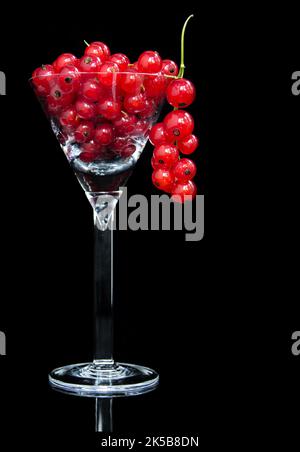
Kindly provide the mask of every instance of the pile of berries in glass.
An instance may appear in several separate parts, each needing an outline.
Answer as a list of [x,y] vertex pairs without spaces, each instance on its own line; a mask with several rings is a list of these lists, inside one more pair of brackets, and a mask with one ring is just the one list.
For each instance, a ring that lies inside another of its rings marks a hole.
[[[75,160],[81,164],[83,170],[87,170],[98,163],[119,162],[131,158],[139,148],[139,142],[145,142],[149,136],[151,143],[155,146],[152,161],[153,170],[152,181],[157,188],[173,195],[178,195],[175,200],[184,200],[183,195],[196,196],[196,187],[192,180],[196,172],[195,164],[189,158],[180,158],[180,153],[185,155],[190,154],[197,148],[198,140],[193,134],[194,122],[192,116],[183,109],[191,104],[195,97],[195,89],[192,83],[181,76],[175,63],[170,60],[162,60],[156,51],[144,51],[132,65],[127,56],[120,53],[112,54],[107,46],[101,42],[94,42],[86,46],[83,56],[79,59],[68,52],[61,55],[51,64],[44,65],[34,71],[32,80],[35,90],[52,122],[52,126],[62,145],[69,160]],[[163,98],[175,109],[166,115],[163,121],[152,126],[157,119]]]

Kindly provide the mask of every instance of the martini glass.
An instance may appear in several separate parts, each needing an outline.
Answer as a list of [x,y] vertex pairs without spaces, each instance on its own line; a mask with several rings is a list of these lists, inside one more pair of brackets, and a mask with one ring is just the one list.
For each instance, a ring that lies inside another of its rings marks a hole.
[[[163,97],[151,99],[146,111],[135,114],[134,127],[115,130],[116,135],[112,143],[90,153],[86,153],[86,144],[78,142],[74,128],[62,125],[60,118],[63,108],[49,105],[49,99],[38,91],[36,81],[33,77],[30,82],[50,122],[52,129],[60,144],[63,151],[75,173],[93,209],[94,229],[94,346],[93,361],[68,365],[52,370],[49,375],[50,385],[55,389],[81,396],[108,397],[136,395],[151,391],[157,386],[159,379],[158,373],[149,368],[139,365],[115,362],[113,356],[113,238],[114,210],[122,194],[122,190],[131,174],[147,142],[149,131],[158,118],[163,101]],[[106,88],[106,94],[112,102],[119,100],[118,80],[128,74],[119,72],[113,75],[112,86]],[[99,73],[80,73],[80,77],[98,77]],[[59,75],[52,77],[51,84],[59,84]],[[141,77],[153,77],[158,74],[140,74]],[[104,119],[98,116],[92,119],[95,123]],[[76,99],[75,93],[72,97],[71,105],[75,105]]]

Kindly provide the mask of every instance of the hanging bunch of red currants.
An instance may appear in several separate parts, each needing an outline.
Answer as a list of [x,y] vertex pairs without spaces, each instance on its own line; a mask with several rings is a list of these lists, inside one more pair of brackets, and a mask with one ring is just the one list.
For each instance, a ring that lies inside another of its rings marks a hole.
[[192,199],[197,194],[197,189],[193,179],[196,173],[196,166],[193,161],[188,158],[181,158],[180,153],[184,155],[188,155],[194,152],[198,146],[198,138],[192,133],[194,128],[194,121],[190,113],[182,109],[191,105],[195,98],[195,86],[188,80],[183,78],[184,70],[184,40],[185,28],[191,16],[190,15],[186,21],[183,27],[181,38],[181,63],[179,73],[177,67],[173,72],[174,80],[169,79],[167,84],[166,97],[169,104],[174,107],[174,110],[167,114],[163,121],[153,126],[151,130],[149,138],[152,144],[155,146],[151,162],[153,169],[152,180],[154,185],[161,190],[171,194],[174,200],[182,202],[186,199]]

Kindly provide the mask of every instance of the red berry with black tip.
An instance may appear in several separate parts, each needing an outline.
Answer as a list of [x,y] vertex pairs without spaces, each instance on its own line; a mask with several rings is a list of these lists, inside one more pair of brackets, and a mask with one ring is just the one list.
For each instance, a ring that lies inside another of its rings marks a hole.
[[[92,73],[100,72],[99,71],[102,63],[100,58],[94,55],[85,55],[80,59],[78,67],[81,72]],[[87,75],[86,78],[91,76]]]
[[163,123],[167,134],[170,139],[176,140],[180,140],[188,135],[192,133],[194,126],[194,121],[192,117],[188,112],[181,110],[176,110],[167,114],[167,115],[164,119]]
[[58,84],[56,84],[51,88],[50,93],[47,97],[47,104],[49,113],[54,114],[60,113],[59,112],[63,109],[68,106],[73,102],[74,97],[73,93],[64,93],[60,88]]
[[162,144],[154,148],[153,157],[154,159],[157,164],[157,167],[162,168],[171,168],[178,162],[179,156],[179,152],[176,146],[175,146],[171,144]]
[[182,203],[188,200],[191,200],[196,196],[197,192],[197,188],[193,181],[189,181],[184,183],[178,183],[173,186],[172,191],[172,199],[173,201]]
[[162,66],[162,61],[160,56],[159,56],[158,52],[154,51],[144,51],[140,56],[138,60],[138,69],[140,72],[149,73],[157,73],[161,70]]
[[188,181],[193,179],[196,173],[196,166],[192,160],[185,158],[183,158],[175,164],[173,168],[173,172],[175,177],[179,183],[184,183]]
[[75,131],[74,135],[77,142],[82,143],[90,141],[93,137],[94,133],[94,124],[90,121],[83,121],[77,128]]
[[84,54],[88,56],[89,55],[93,55],[99,57],[103,63],[110,55],[110,51],[107,45],[101,42],[97,41],[94,42],[90,43],[86,48]]
[[177,76],[179,71],[178,68],[177,64],[173,61],[167,59],[162,61],[162,68],[161,70],[163,74],[171,76]]
[[75,66],[64,66],[60,72],[58,79],[58,83],[62,91],[67,93],[68,92],[76,93],[79,89],[80,85],[80,74],[78,70]]
[[157,168],[152,174],[152,180],[154,185],[159,189],[164,191],[168,191],[174,182],[174,176],[172,172],[170,170],[162,168]]
[[192,104],[194,100],[196,95],[195,90],[193,83],[186,79],[181,78],[181,79],[172,80],[168,86],[166,92],[167,101],[174,107],[179,108],[185,108]]
[[188,155],[194,152],[198,146],[199,142],[198,143],[198,139],[195,135],[191,134],[182,139],[183,140],[178,141],[177,145],[181,153]]

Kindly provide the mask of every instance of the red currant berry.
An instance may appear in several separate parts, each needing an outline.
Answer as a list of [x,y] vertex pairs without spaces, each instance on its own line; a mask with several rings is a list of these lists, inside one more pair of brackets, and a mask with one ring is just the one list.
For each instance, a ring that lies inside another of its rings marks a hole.
[[179,71],[178,72],[178,67],[174,61],[166,59],[162,61],[162,73],[166,75],[173,76],[177,76]]
[[181,183],[175,184],[175,185],[172,190],[172,200],[176,202],[180,202],[182,203],[195,197],[197,192],[197,188],[193,181],[189,180],[191,181],[189,181],[185,183]]
[[76,66],[77,64],[77,58],[73,54],[67,53],[63,53],[55,60],[53,64],[54,70],[58,73],[61,71],[63,67],[68,66]]
[[139,118],[143,119],[147,119],[152,118],[155,114],[157,110],[157,107],[153,99],[146,99],[145,104],[145,105],[142,111],[139,112]]
[[109,61],[116,63],[118,66],[120,71],[123,72],[127,70],[128,66],[129,63],[130,65],[130,61],[128,57],[124,54],[120,53],[117,53],[110,56]]
[[117,78],[115,74],[119,72],[119,66],[115,63],[111,61],[108,61],[101,65],[99,72],[100,72],[98,76],[100,82],[105,86],[110,87],[114,84],[116,84]]
[[82,84],[80,94],[86,99],[91,102],[96,102],[99,98],[103,91],[102,85],[100,85],[98,81],[95,79],[90,79],[88,80],[87,80]]
[[80,123],[80,119],[74,106],[72,105],[62,111],[59,118],[60,124],[65,127],[73,129],[77,127]]
[[168,191],[170,186],[174,183],[174,176],[170,170],[161,168],[157,168],[152,174],[152,180],[154,185],[161,190]]
[[179,156],[179,152],[176,146],[169,144],[162,144],[155,147],[155,148],[153,152],[153,157],[159,168],[170,168],[178,162]]
[[80,154],[80,158],[83,162],[87,163],[91,163],[96,160],[96,159],[100,157],[100,150],[97,150],[93,152],[83,152]]
[[136,150],[136,146],[132,143],[127,145],[120,150],[119,149],[118,155],[119,155],[123,158],[127,158],[131,156]]
[[75,66],[66,66],[64,67],[63,67],[58,78],[58,83],[60,87],[63,92],[71,92],[75,93],[79,90],[80,84],[80,74],[78,70]]
[[55,71],[52,65],[43,65],[39,68],[35,69],[35,70],[32,75],[32,82],[35,88],[36,88],[37,94],[41,96],[45,96],[49,94],[52,86],[55,82]]
[[173,168],[173,172],[175,177],[179,183],[184,183],[188,181],[193,179],[196,173],[196,166],[192,160],[185,158],[183,158],[175,164]]
[[188,112],[181,110],[176,110],[167,114],[163,121],[166,132],[170,139],[176,140],[176,139],[180,140],[188,135],[192,133],[194,126],[194,121],[192,117]]
[[73,93],[64,93],[60,88],[58,85],[55,85],[51,88],[50,93],[48,97],[47,96],[48,106],[50,106],[50,110],[54,111],[57,110],[56,112],[60,111],[71,104],[74,98],[74,97]]
[[113,126],[111,124],[107,123],[103,123],[99,125],[95,128],[95,130],[94,139],[101,145],[105,146],[110,144],[113,140],[114,136],[113,130]]
[[79,117],[86,120],[91,119],[96,115],[96,109],[95,104],[86,100],[82,98],[78,98],[75,103],[76,110]]
[[198,139],[195,135],[191,134],[192,135],[189,135],[184,138],[177,143],[179,149],[183,154],[187,155],[193,153],[198,146],[199,142],[198,143]]
[[161,122],[152,126],[149,136],[149,139],[151,143],[155,146],[165,143],[171,142],[168,136],[167,136],[165,128],[163,123]]
[[167,100],[172,107],[181,108],[187,107],[191,105],[195,98],[195,88],[193,84],[188,80],[182,78],[180,79],[172,80],[168,86],[166,92]]
[[93,55],[99,57],[103,63],[110,55],[110,51],[107,45],[101,42],[95,41],[97,42],[93,42],[88,46],[86,48],[84,54],[88,56],[89,55]]
[[148,136],[150,127],[151,127],[148,120],[143,119],[139,119],[136,123],[134,129],[131,134],[131,135],[136,136],[144,136],[144,137]]
[[84,56],[80,59],[79,64],[79,70],[82,72],[90,73],[95,72],[99,72],[99,70],[101,66],[101,62],[100,58],[94,55],[87,55],[89,56]]
[[138,69],[140,72],[149,73],[156,73],[160,71],[162,67],[162,62],[161,58],[157,52],[153,51],[144,51],[140,56],[138,60]]
[[122,74],[120,81],[120,88],[127,94],[135,94],[139,92],[141,88],[143,81],[143,76],[133,69],[129,68],[127,74]]
[[155,76],[148,75],[150,76],[145,77],[144,83],[144,87],[146,92],[147,97],[160,97],[164,94],[165,86],[165,77],[161,74],[159,74]]
[[100,150],[101,148],[101,146],[95,140],[91,140],[87,142],[81,144],[81,148],[82,152],[90,153],[94,153]]
[[127,135],[131,134],[135,129],[137,121],[137,119],[135,115],[127,114],[122,113],[122,114],[119,118],[114,121],[114,126],[118,135],[120,136]]
[[140,94],[126,96],[124,100],[124,107],[127,112],[135,114],[143,111],[147,106],[147,101],[146,96],[142,93],[138,93]]
[[100,99],[98,105],[97,110],[98,108],[98,113],[107,119],[112,120],[116,119],[120,116],[121,112],[121,104],[120,100],[112,98],[113,97],[105,97],[107,98]]
[[157,161],[152,157],[151,160],[151,165],[154,170],[158,169],[159,167],[159,165]]
[[90,141],[93,137],[94,133],[94,126],[92,122],[88,121],[83,121],[77,128],[74,133],[75,139],[77,142],[82,143]]

